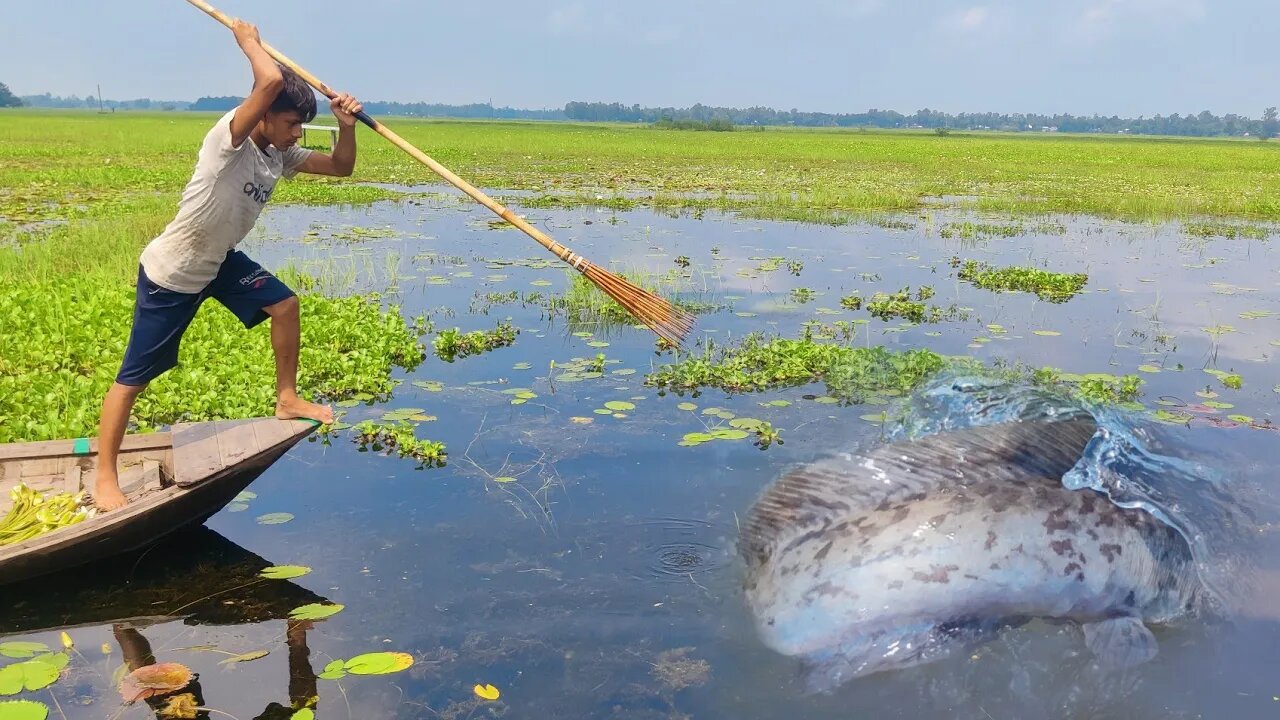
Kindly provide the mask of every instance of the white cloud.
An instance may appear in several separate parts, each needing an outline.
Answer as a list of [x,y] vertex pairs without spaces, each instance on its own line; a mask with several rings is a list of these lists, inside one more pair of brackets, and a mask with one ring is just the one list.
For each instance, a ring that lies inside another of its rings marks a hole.
[[1092,0],[1085,8],[1078,21],[1078,27],[1086,35],[1097,35],[1104,34],[1122,25],[1130,23],[1163,23],[1201,20],[1207,15],[1205,0]]
[[957,37],[988,37],[1004,30],[1008,20],[1002,13],[993,10],[990,5],[974,5],[953,11],[938,20],[938,29],[942,34]]
[[966,10],[959,14],[956,25],[961,30],[967,32],[977,31],[986,26],[991,14],[989,9],[985,6],[975,6]]

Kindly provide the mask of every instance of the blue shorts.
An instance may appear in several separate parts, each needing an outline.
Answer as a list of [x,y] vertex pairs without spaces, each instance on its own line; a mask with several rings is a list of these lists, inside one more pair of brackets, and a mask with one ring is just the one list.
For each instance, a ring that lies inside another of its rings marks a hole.
[[281,281],[242,252],[229,251],[214,280],[200,292],[194,294],[175,292],[153,283],[139,266],[133,322],[126,353],[115,381],[122,385],[142,386],[177,365],[181,338],[204,300],[211,296],[228,309],[249,329],[269,317],[263,309],[294,296],[294,292]]

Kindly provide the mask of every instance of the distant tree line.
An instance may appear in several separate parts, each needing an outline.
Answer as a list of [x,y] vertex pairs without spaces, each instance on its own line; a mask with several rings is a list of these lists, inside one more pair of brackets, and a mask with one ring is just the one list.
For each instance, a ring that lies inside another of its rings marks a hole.
[[365,111],[373,115],[385,115],[493,119],[568,120],[562,109],[533,110],[505,107],[495,107],[489,103],[477,103],[458,105],[420,102],[410,103],[383,101],[363,102]]
[[[939,130],[992,130],[1026,132],[1118,133],[1204,137],[1233,136],[1275,137],[1280,131],[1280,115],[1275,107],[1266,108],[1260,120],[1234,114],[1217,116],[1207,110],[1196,114],[1127,118],[1100,115],[964,113],[954,115],[925,108],[909,115],[890,110],[872,109],[862,113],[820,113],[755,106],[747,108],[716,107],[697,104],[687,108],[657,107],[597,102],[568,102],[563,109],[534,110],[494,106],[490,103],[454,104],[415,102],[365,101],[365,110],[374,115],[455,118],[553,120],[642,123],[671,128],[731,130],[736,127],[789,125],[810,127],[921,128]],[[234,96],[205,96],[194,101],[102,100],[104,109],[226,111],[243,101]],[[0,108],[24,105],[46,108],[98,108],[100,103],[94,92],[82,98],[76,96],[28,95],[16,98],[0,83]]]
[[0,82],[0,108],[7,107],[21,107],[23,104],[22,100],[14,96],[6,84]]
[[728,120],[722,117],[714,118],[707,122],[688,119],[675,120],[669,117],[663,117],[651,126],[660,129],[707,131],[731,131],[735,129],[734,125]]
[[758,106],[745,109],[709,106],[698,104],[688,108],[652,108],[616,103],[588,102],[569,102],[563,111],[567,119],[582,121],[649,123],[688,121],[703,123],[726,121],[735,126],[768,125],[791,125],[813,127],[921,128],[955,130],[1046,131],[1085,133],[1092,132],[1195,136],[1251,136],[1274,137],[1280,129],[1276,108],[1267,108],[1261,121],[1230,113],[1219,118],[1207,110],[1197,114],[1129,118],[1099,116],[978,113],[949,114],[927,108],[908,115],[889,110],[872,109],[864,113],[839,114],[780,110]]
[[[25,105],[37,108],[51,108],[72,109],[85,108],[100,109],[100,101],[96,93],[91,92],[82,98],[75,95],[63,97],[46,93],[39,95],[25,95],[20,98]],[[159,101],[146,98],[139,98],[130,100],[122,100],[106,99],[101,101],[101,108],[108,110],[161,110],[170,111],[187,109],[191,103],[184,101]]]

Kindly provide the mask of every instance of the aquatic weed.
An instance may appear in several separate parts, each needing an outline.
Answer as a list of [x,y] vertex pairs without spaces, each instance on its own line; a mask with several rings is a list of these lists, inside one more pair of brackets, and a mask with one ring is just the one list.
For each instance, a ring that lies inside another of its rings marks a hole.
[[942,356],[928,349],[892,351],[883,347],[859,348],[816,342],[809,336],[797,340],[778,337],[767,339],[762,333],[751,333],[735,347],[717,348],[709,342],[701,356],[686,356],[675,363],[663,366],[646,376],[645,383],[665,390],[698,392],[707,386],[733,392],[761,391],[825,381],[828,395],[849,402],[859,402],[865,396],[886,390],[909,391],[946,364]]
[[496,348],[511,345],[521,330],[502,320],[495,329],[488,331],[479,330],[466,333],[462,333],[457,327],[440,331],[432,342],[437,357],[447,362],[452,362],[457,358],[480,354]]
[[415,435],[413,423],[401,420],[393,423],[377,423],[373,421],[364,421],[353,428],[354,434],[353,441],[358,444],[361,452],[371,450],[389,455],[393,453],[402,458],[410,458],[418,461],[418,468],[443,467],[447,464],[447,453],[444,443],[428,440],[419,440]]
[[1036,294],[1040,298],[1050,302],[1059,303],[1067,301],[1083,290],[1089,277],[1085,274],[1054,273],[1036,268],[1014,266],[999,268],[974,260],[961,261],[957,256],[950,260],[951,267],[959,268],[957,277],[984,289],[999,291],[1022,291]]

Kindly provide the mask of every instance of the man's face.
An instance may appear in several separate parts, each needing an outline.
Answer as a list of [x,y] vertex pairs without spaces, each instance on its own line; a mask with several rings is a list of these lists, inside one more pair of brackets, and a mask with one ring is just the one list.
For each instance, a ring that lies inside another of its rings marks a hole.
[[295,145],[302,135],[302,124],[301,117],[297,111],[290,110],[281,112],[267,112],[261,121],[263,134],[272,145],[281,150],[285,150]]

